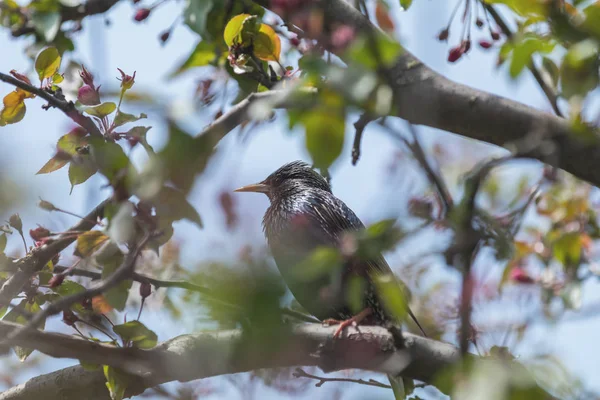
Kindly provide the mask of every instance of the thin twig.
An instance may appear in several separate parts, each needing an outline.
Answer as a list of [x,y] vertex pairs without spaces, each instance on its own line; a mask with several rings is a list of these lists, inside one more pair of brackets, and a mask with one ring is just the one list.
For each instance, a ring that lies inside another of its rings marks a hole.
[[365,380],[361,379],[341,378],[334,378],[320,377],[315,375],[309,374],[300,368],[296,368],[293,376],[297,378],[307,378],[316,380],[320,381],[315,384],[316,387],[320,387],[327,382],[348,382],[355,383],[363,385],[372,386],[381,388],[392,389],[392,386],[384,384],[373,379]]
[[[212,290],[203,286],[184,280],[162,280],[135,272],[131,275],[133,280],[142,283],[150,283],[157,289],[162,287],[167,288],[178,288],[200,293],[204,295],[212,301],[231,307],[239,307],[234,304],[222,299]],[[307,314],[288,308],[283,308],[282,313],[286,315],[302,321],[314,323],[320,323],[319,320]],[[90,278],[93,280],[97,280],[101,279],[101,273],[78,268],[73,268],[66,274],[73,276],[80,276]],[[53,268],[57,273],[64,273],[70,268],[58,265]]]
[[150,238],[151,234],[146,234],[135,247],[131,249],[119,267],[108,277],[97,284],[81,292],[76,293],[72,295],[63,297],[52,303],[45,309],[35,314],[31,320],[20,329],[13,331],[4,339],[0,341],[0,345],[10,344],[19,335],[25,331],[38,328],[45,319],[49,316],[57,314],[64,309],[68,309],[71,305],[81,301],[101,294],[114,287],[124,280],[131,276],[135,266],[135,261]]
[[362,137],[364,130],[367,124],[376,119],[372,114],[368,112],[364,112],[354,124],[355,130],[355,134],[352,151],[352,164],[356,165],[360,157],[361,151],[360,149]]
[[[556,92],[546,81],[539,70],[534,63],[532,59],[528,66],[528,68],[543,91],[554,111],[559,117],[565,117],[558,106],[557,100],[558,96]],[[511,29],[501,16],[496,10],[493,5],[482,2],[485,9],[494,20],[509,40],[512,40],[514,35]]]
[[22,81],[11,76],[0,72],[0,80],[33,94],[46,100],[50,106],[57,108],[64,113],[76,123],[85,129],[93,136],[102,136],[102,134],[93,121],[88,117],[80,113],[75,107],[74,103],[63,100],[58,98],[53,94]]

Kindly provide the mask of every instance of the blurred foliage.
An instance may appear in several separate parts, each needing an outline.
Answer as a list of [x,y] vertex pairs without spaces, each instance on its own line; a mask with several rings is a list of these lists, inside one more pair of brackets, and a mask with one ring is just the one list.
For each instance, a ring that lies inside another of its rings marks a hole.
[[[0,126],[15,124],[27,117],[27,105],[41,99],[23,86],[42,91],[56,99],[44,108],[58,106],[77,126],[59,137],[55,152],[37,173],[48,174],[67,166],[71,191],[98,173],[113,193],[98,230],[53,232],[41,226],[30,231],[33,247],[28,245],[17,213],[0,227],[0,287],[13,272],[13,255],[6,249],[23,241],[26,252],[68,236],[76,241],[69,267],[60,269],[58,255],[48,262],[10,305],[0,308],[0,319],[25,324],[22,310],[32,314],[56,299],[85,291],[90,281],[69,276],[69,270],[80,267],[105,279],[120,267],[127,252],[147,234],[155,258],[144,257],[135,269],[165,281],[177,276],[198,286],[180,294],[143,281],[124,280],[102,295],[76,303],[62,313],[63,322],[83,338],[123,347],[153,348],[158,335],[139,321],[145,303],[154,301],[176,319],[203,314],[205,326],[243,329],[244,334],[268,340],[278,352],[288,303],[283,284],[265,260],[242,255],[231,263],[212,263],[192,271],[180,267],[177,244],[172,240],[175,222],[186,219],[202,229],[204,220],[187,198],[199,176],[204,173],[223,131],[194,136],[185,130],[183,121],[166,118],[168,135],[165,146],[155,150],[146,139],[152,127],[144,123],[151,111],[137,115],[126,111],[135,100],[154,106],[158,100],[136,90],[135,74],[118,70],[119,90],[101,91],[92,73],[77,62],[74,39],[88,13],[78,0],[37,0],[22,4],[11,0],[0,1],[0,24],[15,37],[28,37],[25,54],[31,58],[35,79],[13,70],[9,76],[20,81],[20,87],[3,91]],[[349,119],[359,112],[375,118],[394,114],[394,97],[385,72],[401,53],[393,10],[410,8],[412,0],[355,2],[389,35],[365,36],[352,26],[327,26],[319,2],[271,1],[269,10],[247,0],[187,0],[181,6],[181,18],[158,37],[166,45],[174,28],[185,24],[197,37],[193,47],[171,70],[170,79],[202,71],[203,78],[193,92],[197,107],[217,118],[251,93],[282,89],[316,94],[310,103],[285,111],[290,129],[301,126],[312,163],[325,174],[342,153]],[[535,288],[545,313],[534,317],[554,322],[566,311],[582,308],[582,284],[600,275],[595,248],[600,235],[593,188],[563,173],[548,169],[535,186],[525,177],[507,196],[505,181],[491,173],[478,195],[472,223],[482,245],[503,268],[498,278],[474,283],[476,306],[505,298],[508,286],[521,294]],[[511,78],[517,78],[529,68],[536,68],[572,124],[574,133],[589,141],[597,141],[598,117],[590,106],[600,84],[600,1],[554,0],[459,0],[447,26],[441,29],[438,40],[450,40],[456,13],[462,9],[459,43],[448,50],[448,62],[457,62],[472,49],[472,31],[480,32],[479,49],[497,52],[498,66],[505,66]],[[457,398],[489,398],[493,386],[495,399],[542,399],[548,396],[535,382],[560,398],[585,397],[583,387],[553,356],[540,357],[517,367],[508,347],[495,345],[480,350],[477,337],[486,331],[473,327],[477,350],[493,359],[457,364],[440,376],[436,386]],[[392,219],[376,222],[360,233],[344,235],[338,248],[318,248],[303,263],[300,280],[337,272],[350,257],[369,259],[402,246],[413,234]],[[452,340],[458,317],[455,287],[447,280],[416,289],[415,301],[430,336]],[[455,218],[464,217],[465,210],[448,218],[439,212],[439,198],[410,198],[409,216],[420,221],[418,228],[456,233]],[[387,309],[403,321],[411,294],[387,276],[376,283]],[[122,399],[128,382],[121,370],[102,366],[112,398]],[[18,196],[15,184],[0,174],[0,212],[15,204]],[[350,280],[349,301],[359,311],[364,301],[364,279]],[[147,5],[135,3],[134,21],[140,23],[158,13],[163,2]],[[235,203],[225,195],[219,198],[229,229],[236,229]],[[428,267],[414,263],[411,283],[426,281]],[[508,32],[490,11],[493,5],[510,20],[515,32]],[[129,158],[132,147],[146,154],[147,162],[139,167]],[[271,103],[260,103],[252,110],[263,117],[272,115]],[[281,382],[268,373],[259,374],[265,383],[281,388]],[[71,213],[45,201],[40,207],[49,212]],[[520,343],[529,325],[527,321],[513,330]],[[24,361],[32,351],[15,347],[18,358]],[[138,318],[126,322],[126,314],[138,308]],[[448,261],[459,249],[448,247],[444,255]],[[235,81],[237,97],[226,89]],[[467,191],[469,179],[456,192]],[[318,40],[301,37],[305,31]],[[305,312],[296,302],[290,308]],[[331,55],[342,57],[344,65]]]

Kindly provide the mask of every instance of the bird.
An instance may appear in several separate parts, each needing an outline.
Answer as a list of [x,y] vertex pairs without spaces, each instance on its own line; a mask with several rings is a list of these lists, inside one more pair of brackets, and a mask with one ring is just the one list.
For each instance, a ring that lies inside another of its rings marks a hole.
[[[365,226],[355,213],[341,200],[334,195],[328,181],[308,164],[302,161],[293,161],[282,166],[261,182],[240,187],[234,192],[253,192],[265,194],[271,202],[261,222],[268,246],[283,279],[297,301],[302,307],[325,324],[338,325],[333,338],[339,337],[347,326],[361,324],[389,326],[399,322],[385,305],[376,287],[376,279],[383,277],[394,280],[404,291],[404,284],[395,277],[389,265],[380,253],[368,259],[351,255],[345,258],[335,266],[315,271],[311,266],[311,256],[321,249],[341,249],[348,234],[354,234],[364,230]],[[425,332],[410,309],[406,305],[406,311],[426,337]],[[356,296],[355,290],[363,291]]]

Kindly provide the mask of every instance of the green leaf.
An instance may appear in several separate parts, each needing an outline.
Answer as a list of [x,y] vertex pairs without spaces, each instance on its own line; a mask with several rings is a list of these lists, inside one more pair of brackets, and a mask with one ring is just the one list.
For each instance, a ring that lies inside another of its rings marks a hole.
[[[23,299],[20,303],[4,316],[3,320],[9,322],[13,322],[21,325],[25,325],[28,321],[16,308],[25,310],[25,312],[33,314],[37,313],[41,311],[39,304],[35,301],[31,304],[28,299]],[[18,346],[14,346],[13,349],[15,353],[21,362],[25,361],[26,359],[33,351],[32,349],[28,349]],[[45,326],[45,319],[39,327],[40,330],[43,330]]]
[[130,122],[134,122],[143,119],[147,118],[147,115],[144,113],[142,113],[138,116],[137,116],[130,114],[125,113],[119,110],[118,110],[113,123],[115,127],[118,127]]
[[[97,168],[87,162],[86,163],[82,163],[70,162],[68,174],[70,182],[72,186],[70,191],[72,192],[74,186],[83,183],[97,172]],[[89,159],[89,156],[84,158]]]
[[45,174],[56,171],[57,170],[65,166],[69,161],[63,158],[54,156],[49,160],[44,165],[36,174]]
[[39,53],[36,59],[35,64],[35,69],[38,74],[40,81],[46,78],[49,78],[56,74],[60,66],[61,61],[61,57],[58,51],[55,47],[47,47]]
[[248,14],[240,14],[230,19],[225,28],[223,36],[226,44],[231,47],[234,44],[240,44],[243,46],[247,46],[252,43],[244,43],[242,37],[242,33],[244,29],[245,23],[247,20],[252,19],[252,16]]
[[404,321],[407,313],[407,293],[403,292],[403,288],[391,273],[389,274],[384,274],[376,276],[374,280],[378,297],[381,301],[383,306],[387,311],[388,315],[392,316],[398,324]]
[[95,371],[99,370],[101,366],[97,364],[94,364],[82,361],[83,360],[79,360],[79,362],[82,368],[87,371]]
[[0,307],[0,318],[2,318],[5,314],[8,308],[7,306],[3,306],[5,307]]
[[6,247],[7,243],[7,237],[5,233],[2,233],[0,236],[0,253],[3,253]]
[[204,41],[199,42],[191,54],[174,72],[170,74],[171,78],[179,75],[185,71],[192,68],[208,65],[214,61],[217,57],[219,50],[215,42]]
[[276,33],[273,28],[265,24],[261,24],[259,30],[254,39],[253,44],[254,54],[260,59],[266,61],[273,61],[277,62],[279,60],[281,49],[281,42],[279,37]]
[[[123,261],[124,257],[122,253],[114,243],[110,242],[103,249],[96,257],[96,262],[102,266],[102,279],[105,279],[111,275],[116,269],[120,267]],[[123,311],[126,305],[130,289],[133,281],[129,279],[121,282],[115,287],[106,292],[104,296],[109,305],[119,311]]]
[[162,218],[172,221],[187,219],[196,224],[201,228],[203,227],[202,221],[200,216],[196,210],[187,200],[185,194],[178,190],[170,187],[165,186],[159,193],[156,199],[152,202],[155,206],[157,215]]
[[32,21],[35,29],[37,33],[43,37],[45,42],[49,43],[53,41],[56,37],[59,31],[61,24],[62,18],[60,12],[56,11],[50,12],[34,12],[32,16]]
[[527,67],[531,64],[533,55],[538,53],[547,54],[551,52],[554,48],[556,43],[546,37],[542,37],[535,34],[526,34],[514,43],[511,62],[509,70],[511,77],[515,78]]
[[581,234],[577,232],[571,232],[563,235],[554,242],[552,248],[554,257],[566,267],[574,267],[578,266],[580,260],[582,248]]
[[548,15],[549,10],[548,3],[544,0],[486,0],[487,3],[492,4],[504,4],[516,13],[522,16],[531,18],[536,17],[539,19],[545,19]]
[[565,56],[560,71],[560,75],[562,95],[568,98],[578,95],[583,97],[590,91],[596,88],[600,82],[597,60],[599,51],[597,42],[593,40],[589,39],[574,44],[569,50]]
[[318,247],[307,257],[303,260],[300,261],[300,265],[292,271],[293,279],[294,279],[300,282],[309,282],[321,279],[325,276],[339,273],[339,270],[342,265],[342,257],[336,249],[328,247]]
[[22,120],[26,112],[26,107],[24,101],[24,92],[14,91],[8,94],[4,97],[3,102],[4,107],[0,112],[0,126],[16,123]]
[[88,144],[88,139],[79,135],[75,133],[69,133],[60,137],[57,143],[57,149],[67,153],[72,156],[79,155],[78,149]]
[[312,158],[314,165],[319,168],[327,168],[335,161],[342,151],[344,142],[345,126],[345,119],[343,114],[339,112],[331,112],[326,109],[316,109],[306,113],[302,118],[302,122],[306,129],[306,147]]
[[155,347],[157,343],[157,335],[140,322],[136,320],[137,321],[131,321],[124,324],[114,326],[113,329],[125,342],[132,342],[133,346],[142,349],[149,349]]
[[204,37],[206,33],[207,19],[208,14],[213,7],[213,0],[187,0],[186,3],[183,14],[185,24],[189,26],[193,31]]
[[101,245],[110,238],[102,232],[95,230],[92,231],[88,231],[78,236],[76,243],[75,255],[84,258],[89,256],[99,249]]
[[400,0],[400,5],[404,10],[408,10],[408,9],[411,5],[413,0]]
[[380,66],[389,67],[394,63],[402,52],[402,47],[397,41],[379,34],[376,38],[376,47],[372,45],[370,41],[366,37],[361,37],[350,45],[347,51],[350,59],[355,63],[363,66],[373,71]]
[[119,173],[124,170],[129,168],[130,164],[130,161],[121,146],[113,142],[107,142],[100,138],[95,138],[90,141],[92,146],[91,150],[95,163],[99,170],[111,183],[120,176]]
[[81,108],[81,111],[93,116],[100,118],[106,117],[116,110],[116,104],[113,102],[106,102],[101,104],[92,106],[85,106]]
[[542,61],[542,65],[545,71],[551,79],[552,84],[555,89],[558,85],[559,77],[560,72],[558,67],[555,62],[551,59],[547,57],[543,57]]
[[64,280],[60,285],[51,289],[55,292],[61,296],[66,297],[86,290],[85,287],[76,282],[69,280]]
[[129,383],[129,380],[126,374],[122,371],[111,366],[107,366],[103,366],[103,370],[106,380],[106,386],[108,389],[112,400],[122,400],[124,397],[126,388]]

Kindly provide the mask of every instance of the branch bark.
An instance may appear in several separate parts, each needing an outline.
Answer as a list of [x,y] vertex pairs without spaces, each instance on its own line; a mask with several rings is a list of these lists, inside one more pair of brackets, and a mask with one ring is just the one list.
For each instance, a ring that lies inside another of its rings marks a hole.
[[[553,139],[560,152],[553,164],[594,185],[600,186],[600,170],[594,161],[600,159],[600,144],[585,143],[572,133],[569,122],[564,119],[512,100],[479,90],[451,81],[424,64],[406,49],[389,70],[389,81],[394,93],[395,115],[414,124],[428,126],[500,146],[504,146],[524,138],[530,132],[543,129],[547,137]],[[317,2],[324,12],[324,21],[326,25],[347,25],[366,35],[385,35],[357,10],[343,0],[329,0]],[[254,0],[260,5],[269,7],[269,0]],[[547,162],[542,157],[538,155],[538,161]],[[338,51],[337,55],[343,58],[344,54]],[[304,32],[310,37],[311,32]]]
[[[127,370],[131,375],[127,395],[135,395],[143,392],[146,388],[174,380],[185,381],[258,369],[297,366],[318,366],[326,372],[355,368],[403,376],[430,383],[437,373],[454,363],[458,358],[458,351],[454,346],[403,332],[406,347],[400,350],[395,349],[393,336],[385,328],[361,326],[359,331],[351,326],[344,337],[332,342],[331,337],[336,327],[326,327],[319,324],[301,324],[283,328],[277,341],[266,340],[239,330],[211,332],[180,336],[167,341],[151,350],[144,350],[116,348],[60,334],[31,330],[19,335],[17,344],[40,351],[55,357],[77,358],[87,362],[113,366]],[[85,371],[78,365],[34,378],[23,384],[14,387],[0,394],[0,400],[10,400],[36,398],[52,399],[108,399],[108,393],[104,385],[104,378],[101,371]],[[0,321],[0,335],[6,335],[21,326]]]

